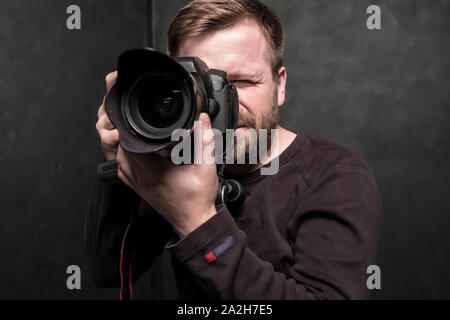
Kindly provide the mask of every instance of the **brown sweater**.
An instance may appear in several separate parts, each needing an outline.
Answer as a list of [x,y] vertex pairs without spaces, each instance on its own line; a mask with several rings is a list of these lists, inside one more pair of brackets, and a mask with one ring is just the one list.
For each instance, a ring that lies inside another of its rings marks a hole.
[[245,187],[246,199],[238,208],[230,209],[222,205],[218,207],[218,214],[180,241],[172,231],[170,225],[131,190],[123,184],[107,184],[97,180],[94,187],[85,227],[85,244],[87,257],[94,282],[101,287],[120,286],[119,264],[121,243],[131,215],[134,223],[128,233],[123,260],[123,278],[128,279],[131,264],[132,278],[135,282],[151,265],[154,258],[166,249],[171,253],[180,299],[368,299],[366,283],[368,266],[373,264],[381,226],[382,204],[373,175],[365,162],[360,156],[330,142],[316,134],[301,132],[279,158],[279,172],[272,176],[261,176],[259,170],[246,175],[233,177]]

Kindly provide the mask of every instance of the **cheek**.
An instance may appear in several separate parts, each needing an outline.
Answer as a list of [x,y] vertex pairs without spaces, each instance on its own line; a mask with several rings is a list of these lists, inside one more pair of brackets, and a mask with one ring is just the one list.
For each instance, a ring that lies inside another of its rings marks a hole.
[[271,92],[269,95],[270,90],[261,88],[251,87],[245,88],[238,88],[239,104],[240,112],[247,112],[252,114],[256,114],[266,112],[271,108],[272,96]]

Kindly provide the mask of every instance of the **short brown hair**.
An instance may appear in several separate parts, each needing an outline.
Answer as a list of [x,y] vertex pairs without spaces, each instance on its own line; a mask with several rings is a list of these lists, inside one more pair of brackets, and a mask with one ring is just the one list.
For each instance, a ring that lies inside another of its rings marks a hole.
[[198,36],[232,25],[242,18],[249,17],[255,19],[262,31],[269,45],[269,61],[271,64],[273,76],[277,79],[278,71],[283,64],[283,59],[284,41],[282,24],[274,12],[265,5],[256,0],[194,0],[181,9],[170,25],[168,32],[168,51],[171,56],[176,56],[179,48],[180,43],[183,37]]

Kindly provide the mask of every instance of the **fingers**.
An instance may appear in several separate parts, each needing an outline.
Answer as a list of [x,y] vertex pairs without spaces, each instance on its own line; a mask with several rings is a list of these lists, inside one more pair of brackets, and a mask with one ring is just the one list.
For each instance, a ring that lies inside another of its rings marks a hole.
[[105,79],[106,85],[106,87],[107,91],[108,91],[116,80],[118,75],[117,70],[106,75]]
[[[104,106],[102,105],[99,110],[98,115],[98,120],[96,124],[96,128],[98,133],[102,139],[103,141],[103,135],[107,136],[107,144],[111,144],[115,142],[119,143],[118,136],[118,131],[117,131],[104,110]],[[116,137],[117,135],[117,141],[113,141],[116,139],[111,139]],[[111,134],[110,131],[114,131]]]
[[116,128],[115,127],[110,120],[106,113],[107,112],[102,112],[101,116],[100,116],[98,121],[99,123],[100,128],[107,130],[111,130]]
[[[103,129],[110,130],[111,130],[115,128],[114,126],[109,119],[106,112],[105,103],[105,98],[107,97],[104,97],[102,105],[99,107],[98,112],[98,117],[99,127]],[[106,85],[107,90],[109,90],[117,78],[117,70],[106,75],[105,79]]]
[[117,129],[113,129],[115,130],[101,130],[100,135],[99,133],[102,143],[106,146],[112,148],[118,148],[119,144],[119,133]]
[[[106,111],[105,104],[105,99],[103,99],[103,104],[99,107],[97,117],[98,115],[98,120],[96,124],[96,127],[99,134],[100,134],[105,130],[107,131],[115,129],[114,125],[113,125],[108,116]],[[116,77],[118,75],[114,75],[114,73],[111,73],[106,77],[107,87],[109,82],[111,84],[110,80]]]
[[[107,160],[112,160],[116,158],[116,155],[119,144],[119,133],[110,120],[107,114],[105,106],[105,96],[101,105],[98,110],[97,115],[98,119],[96,123],[96,129],[98,134],[100,138],[101,145],[104,155]],[[117,70],[106,75],[105,79],[106,85],[106,89],[109,90],[117,78]]]
[[106,115],[106,111],[104,103],[104,99],[103,102],[99,108],[98,110],[98,114],[97,115],[99,120],[103,115]]
[[100,138],[100,142],[104,155],[107,160],[111,160],[115,159],[117,151],[119,144],[119,132],[110,121],[105,111],[104,104],[98,109],[98,120],[96,124],[96,129],[98,134]]

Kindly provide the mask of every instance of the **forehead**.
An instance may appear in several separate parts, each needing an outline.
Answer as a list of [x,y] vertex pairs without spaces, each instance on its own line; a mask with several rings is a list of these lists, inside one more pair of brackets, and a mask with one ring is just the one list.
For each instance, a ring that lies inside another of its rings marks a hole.
[[236,74],[244,72],[265,72],[270,71],[270,65],[268,59],[268,44],[261,29],[253,19],[245,18],[230,26],[201,36],[185,38],[181,41],[178,52],[178,56],[195,56],[199,57],[211,68],[224,70],[229,74]]

